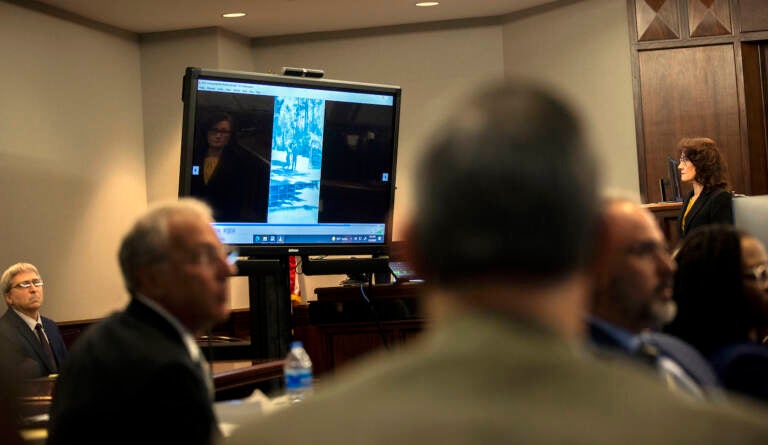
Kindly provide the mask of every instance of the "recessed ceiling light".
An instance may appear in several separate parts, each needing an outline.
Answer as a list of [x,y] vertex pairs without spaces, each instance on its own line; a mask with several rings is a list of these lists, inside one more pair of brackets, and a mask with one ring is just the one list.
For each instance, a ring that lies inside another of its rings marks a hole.
[[424,7],[428,7],[435,6],[439,5],[439,2],[420,2],[415,4],[417,5],[415,6]]
[[240,12],[235,12],[233,13],[226,13],[222,14],[222,17],[227,18],[234,18],[246,16],[246,13]]

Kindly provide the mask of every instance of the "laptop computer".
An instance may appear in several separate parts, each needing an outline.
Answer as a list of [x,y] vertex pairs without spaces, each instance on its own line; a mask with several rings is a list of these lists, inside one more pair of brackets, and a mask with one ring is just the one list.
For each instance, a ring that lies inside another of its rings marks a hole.
[[423,280],[417,277],[415,273],[406,261],[389,261],[389,268],[391,272],[395,279],[395,283],[412,282],[423,282]]

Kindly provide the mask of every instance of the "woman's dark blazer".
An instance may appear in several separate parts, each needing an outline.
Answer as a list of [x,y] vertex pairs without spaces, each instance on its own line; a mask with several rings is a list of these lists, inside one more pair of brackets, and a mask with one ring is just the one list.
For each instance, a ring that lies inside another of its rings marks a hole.
[[246,149],[236,145],[228,145],[224,150],[217,166],[208,183],[204,183],[202,171],[204,162],[205,150],[199,150],[192,162],[200,167],[200,173],[191,177],[191,195],[199,198],[205,201],[212,207],[215,220],[226,222],[238,221],[259,222],[266,222],[269,180],[270,169],[268,165]]
[[733,220],[732,193],[722,188],[704,189],[693,205],[685,220],[686,224],[684,230],[682,224],[684,214],[689,202],[693,195],[693,190],[688,194],[683,202],[679,220],[679,233],[681,239],[693,230],[699,227],[710,224],[733,224]]

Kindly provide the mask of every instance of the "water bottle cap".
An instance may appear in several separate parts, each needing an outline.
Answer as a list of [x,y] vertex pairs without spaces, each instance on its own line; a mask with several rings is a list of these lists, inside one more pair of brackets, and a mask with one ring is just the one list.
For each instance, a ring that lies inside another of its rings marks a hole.
[[299,348],[303,348],[303,344],[302,341],[292,341],[290,347],[292,348],[290,349]]

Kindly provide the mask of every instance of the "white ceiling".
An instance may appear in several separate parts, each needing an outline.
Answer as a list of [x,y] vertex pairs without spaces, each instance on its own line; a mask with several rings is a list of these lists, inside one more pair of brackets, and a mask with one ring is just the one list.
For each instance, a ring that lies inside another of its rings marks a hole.
[[[440,5],[433,7],[415,7],[416,0],[36,0],[42,4],[98,22],[138,34],[209,27],[219,27],[247,37],[257,37],[357,29],[374,27],[504,15],[510,13],[554,2],[556,0],[441,0]],[[232,19],[221,18],[221,14],[226,12],[245,12],[248,16]]]

